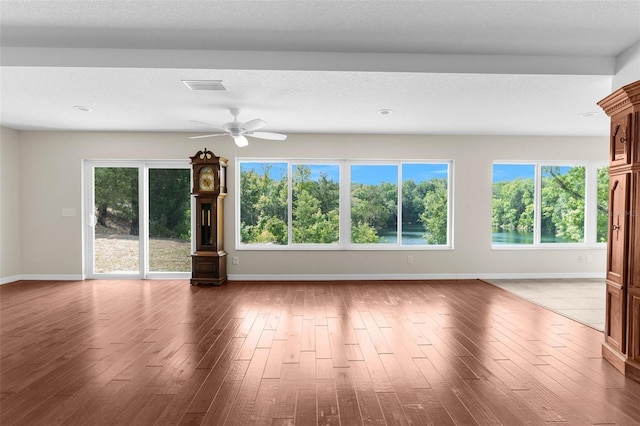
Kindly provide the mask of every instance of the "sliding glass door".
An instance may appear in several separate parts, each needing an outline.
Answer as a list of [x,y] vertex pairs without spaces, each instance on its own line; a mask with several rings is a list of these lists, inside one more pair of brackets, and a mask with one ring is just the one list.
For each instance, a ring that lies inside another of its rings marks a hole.
[[94,167],[94,197],[93,212],[94,236],[93,241],[94,249],[93,253],[94,263],[93,273],[98,274],[139,274],[141,269],[140,255],[141,249],[140,236],[139,169],[135,167]]
[[149,168],[148,173],[148,258],[149,272],[182,272],[189,273],[191,269],[191,245],[190,241],[191,225],[190,169]]
[[103,277],[138,278],[186,278],[190,277],[191,231],[190,169],[188,162],[150,162],[132,161],[128,162],[86,161],[85,166],[86,197],[85,208],[87,215],[85,268],[87,276],[95,278]]

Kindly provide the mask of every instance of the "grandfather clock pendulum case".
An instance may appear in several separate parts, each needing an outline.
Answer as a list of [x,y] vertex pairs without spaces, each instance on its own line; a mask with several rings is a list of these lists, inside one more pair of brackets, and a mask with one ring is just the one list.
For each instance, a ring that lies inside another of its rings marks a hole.
[[192,194],[195,199],[195,208],[193,212],[194,221],[196,225],[195,240],[195,251],[192,255],[192,273],[191,284],[207,284],[220,285],[227,280],[226,265],[226,258],[227,254],[224,250],[223,237],[224,207],[224,199],[227,193],[226,173],[228,161],[226,158],[219,157],[205,148],[191,157],[193,185]]

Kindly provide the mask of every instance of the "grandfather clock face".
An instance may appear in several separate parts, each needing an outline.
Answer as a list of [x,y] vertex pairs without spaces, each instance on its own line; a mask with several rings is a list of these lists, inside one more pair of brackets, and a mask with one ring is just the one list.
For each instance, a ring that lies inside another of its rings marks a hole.
[[199,190],[203,192],[213,192],[215,189],[215,176],[214,172],[212,168],[207,166],[200,169],[198,180]]

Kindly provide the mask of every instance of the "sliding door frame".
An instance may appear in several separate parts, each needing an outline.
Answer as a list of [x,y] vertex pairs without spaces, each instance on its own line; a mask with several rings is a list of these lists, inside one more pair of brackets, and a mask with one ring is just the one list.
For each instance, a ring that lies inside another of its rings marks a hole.
[[[149,270],[149,169],[190,169],[189,160],[83,160],[84,199],[83,206],[83,276],[90,279],[187,279],[191,277],[191,272],[153,272]],[[97,220],[95,213],[95,169],[101,167],[126,168],[136,168],[138,172],[139,242],[139,271],[128,273],[95,273],[95,227]],[[195,233],[194,224],[191,220],[191,236]],[[189,202],[192,210],[194,207],[193,196]],[[192,238],[190,251],[193,252],[194,248]],[[189,190],[193,186],[190,179]]]

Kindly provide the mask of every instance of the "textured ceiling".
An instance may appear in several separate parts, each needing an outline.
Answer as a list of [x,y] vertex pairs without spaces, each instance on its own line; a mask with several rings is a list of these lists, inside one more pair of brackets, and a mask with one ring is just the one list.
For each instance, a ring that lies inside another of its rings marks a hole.
[[[607,121],[603,114],[581,119],[580,113],[599,110],[595,103],[610,92],[616,56],[640,39],[640,1],[185,1],[0,1],[1,81],[0,124],[18,129],[202,131],[191,119],[219,126],[231,118],[227,108],[241,107],[241,121],[260,117],[269,123],[265,130],[285,132],[356,133],[606,135]],[[226,92],[190,92],[180,81],[190,79],[223,79]],[[382,108],[394,109],[392,115],[380,116],[375,112]],[[77,112],[75,105],[89,106],[92,112]]]

